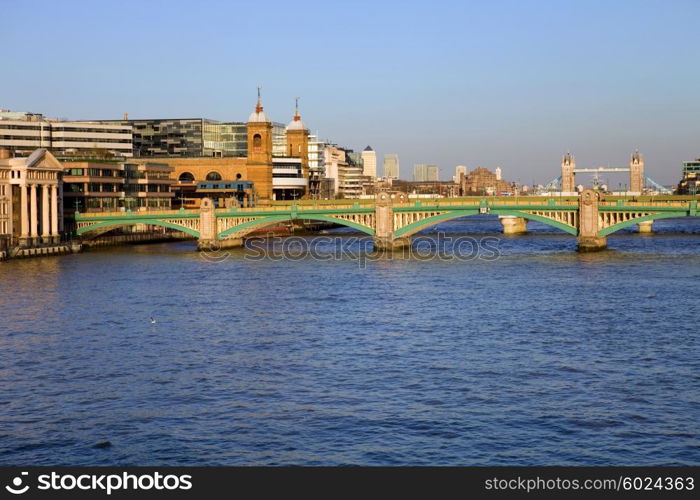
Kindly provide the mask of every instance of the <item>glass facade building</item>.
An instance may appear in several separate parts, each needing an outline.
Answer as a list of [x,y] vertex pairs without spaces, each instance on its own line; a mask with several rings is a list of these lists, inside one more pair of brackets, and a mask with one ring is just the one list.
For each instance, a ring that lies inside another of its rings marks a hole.
[[[201,118],[183,118],[181,119],[156,119],[107,121],[103,123],[114,123],[131,125],[133,129],[133,157],[247,157],[247,124],[242,122],[222,122]],[[276,146],[283,155],[286,137],[283,124],[273,123],[273,151]]]

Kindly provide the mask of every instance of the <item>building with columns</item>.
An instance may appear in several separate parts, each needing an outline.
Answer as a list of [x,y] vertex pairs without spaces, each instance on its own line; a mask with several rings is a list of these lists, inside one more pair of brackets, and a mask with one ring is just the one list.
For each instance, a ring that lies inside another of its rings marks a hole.
[[63,223],[62,218],[62,204],[61,181],[62,167],[59,161],[45,149],[38,149],[29,156],[22,158],[11,158],[8,150],[0,150],[0,214],[0,229],[9,246],[32,247],[59,243]]

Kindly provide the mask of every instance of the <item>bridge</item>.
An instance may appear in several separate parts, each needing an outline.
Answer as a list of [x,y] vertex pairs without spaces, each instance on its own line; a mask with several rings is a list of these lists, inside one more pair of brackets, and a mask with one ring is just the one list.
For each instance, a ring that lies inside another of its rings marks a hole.
[[116,228],[144,224],[165,227],[184,232],[198,239],[200,248],[243,246],[245,238],[253,232],[292,221],[310,220],[334,223],[352,228],[373,237],[375,249],[391,251],[410,245],[412,235],[431,226],[452,219],[480,214],[499,215],[505,235],[525,232],[527,221],[536,221],[556,228],[577,238],[579,251],[599,250],[607,247],[607,236],[623,228],[638,225],[640,232],[650,232],[653,221],[666,218],[697,216],[697,200],[662,197],[650,197],[645,201],[622,199],[606,201],[600,192],[588,188],[577,196],[517,198],[450,198],[425,201],[409,201],[404,193],[381,192],[368,203],[339,200],[329,203],[294,204],[268,207],[215,209],[212,200],[204,198],[200,210],[189,210],[142,212],[76,213],[77,234],[82,238],[88,239]]

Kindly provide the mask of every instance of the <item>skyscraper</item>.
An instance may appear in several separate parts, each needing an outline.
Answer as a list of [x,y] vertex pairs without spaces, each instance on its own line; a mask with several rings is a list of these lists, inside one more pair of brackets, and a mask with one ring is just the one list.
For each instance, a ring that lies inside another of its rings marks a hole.
[[438,180],[438,169],[437,165],[431,164],[415,164],[413,174],[413,182],[429,182]]
[[376,167],[377,160],[376,159],[376,152],[368,145],[363,151],[361,155],[363,163],[363,176],[369,176],[374,178],[377,176]]
[[454,183],[459,183],[460,181],[460,175],[463,174],[466,176],[468,171],[467,167],[462,165],[460,165],[455,167],[455,174],[453,178]]
[[433,181],[437,182],[439,179],[439,170],[437,166],[438,165],[428,165],[427,172],[427,181]]
[[388,179],[399,179],[399,158],[398,154],[394,153],[384,154],[384,177]]

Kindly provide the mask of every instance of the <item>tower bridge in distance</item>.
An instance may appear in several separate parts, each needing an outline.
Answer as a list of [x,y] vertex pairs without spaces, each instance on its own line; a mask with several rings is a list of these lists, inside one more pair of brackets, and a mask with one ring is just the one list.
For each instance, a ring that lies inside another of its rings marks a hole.
[[608,173],[629,173],[629,189],[624,190],[631,195],[639,195],[643,193],[646,184],[651,186],[657,191],[662,194],[671,194],[671,190],[665,187],[647,175],[644,170],[644,158],[638,151],[632,154],[628,167],[611,167],[577,168],[574,156],[568,153],[562,158],[561,167],[561,175],[555,178],[546,185],[545,191],[559,191],[566,194],[575,194],[577,190],[575,180],[576,174],[589,173],[595,174]]
[[646,197],[642,200],[619,199],[606,201],[603,194],[593,189],[585,189],[576,196],[564,196],[509,198],[479,197],[409,201],[405,193],[382,191],[367,203],[350,200],[338,200],[327,203],[309,201],[301,203],[263,207],[215,209],[212,199],[204,198],[200,209],[151,212],[76,213],[77,234],[86,240],[119,227],[147,224],[178,230],[197,238],[199,249],[236,247],[244,245],[244,239],[253,233],[288,222],[306,220],[328,222],[350,227],[373,237],[375,249],[389,251],[400,249],[410,245],[412,236],[422,230],[448,220],[480,214],[491,214],[499,216],[505,234],[525,233],[527,221],[536,221],[559,229],[577,238],[579,251],[593,251],[606,248],[608,235],[627,227],[638,225],[640,232],[650,232],[654,220],[692,216],[697,216],[697,200],[679,197]]

